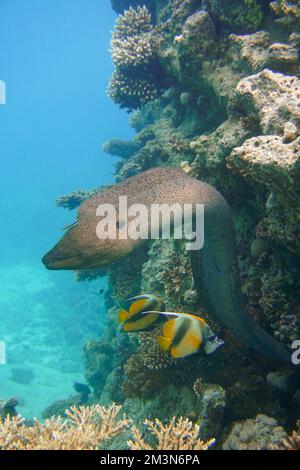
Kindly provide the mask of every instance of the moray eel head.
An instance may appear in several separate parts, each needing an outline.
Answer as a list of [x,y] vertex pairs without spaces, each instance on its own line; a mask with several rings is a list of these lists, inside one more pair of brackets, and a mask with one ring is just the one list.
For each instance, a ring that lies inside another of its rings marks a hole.
[[100,239],[97,235],[96,230],[99,219],[96,215],[96,208],[91,206],[91,203],[83,203],[78,212],[78,221],[70,227],[59,241],[42,259],[42,261],[46,268],[52,270],[71,270],[88,269],[96,267],[104,267],[118,261],[122,258],[127,256],[142,242],[139,240],[128,239],[124,240],[118,238],[119,223],[117,218],[115,222],[117,235],[115,239]]
[[42,259],[42,261],[46,268],[50,270],[71,270],[88,269],[96,267],[104,267],[128,255],[135,247],[131,240],[100,240],[95,237],[93,240],[87,240],[81,241],[81,232],[79,228],[75,227],[67,232],[61,239]]

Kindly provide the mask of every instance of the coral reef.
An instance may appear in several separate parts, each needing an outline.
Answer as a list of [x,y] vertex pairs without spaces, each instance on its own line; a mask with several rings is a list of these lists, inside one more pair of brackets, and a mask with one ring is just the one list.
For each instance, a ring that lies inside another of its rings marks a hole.
[[114,138],[109,141],[108,141],[103,144],[103,148],[104,152],[113,156],[121,157],[122,158],[127,159],[131,157],[139,150],[140,146],[135,142],[130,141],[126,141]]
[[126,419],[116,419],[121,409],[114,404],[107,408],[96,405],[89,407],[73,407],[65,412],[68,420],[64,420],[60,417],[48,419],[43,423],[39,423],[36,419],[33,425],[26,426],[24,419],[19,416],[13,417],[8,417],[3,421],[0,420],[0,450],[95,450],[99,448],[100,444],[114,437],[122,432],[131,423]]
[[103,189],[103,187],[99,187],[91,190],[84,190],[80,189],[76,191],[70,193],[66,195],[58,196],[56,200],[56,203],[57,207],[61,207],[69,210],[73,210],[80,206],[80,204],[97,193]]
[[293,433],[285,439],[284,439],[282,444],[283,444],[284,449],[289,450],[300,450],[300,435],[295,431],[293,431]]
[[130,110],[137,108],[157,97],[159,93],[159,65],[157,61],[157,45],[151,21],[151,15],[146,6],[140,7],[139,5],[135,10],[131,7],[118,17],[114,33],[111,42],[111,47],[112,57],[115,67],[115,71],[109,84],[108,94],[117,104]]
[[[130,121],[137,134],[131,142],[115,138],[104,144],[105,153],[120,157],[115,167],[117,183],[155,166],[173,166],[213,185],[225,196],[232,208],[236,229],[242,289],[250,315],[288,347],[300,336],[299,283],[299,234],[299,190],[300,120],[299,2],[279,0],[270,3],[258,0],[183,0],[166,0],[162,2],[131,0],[112,0],[114,10],[123,15],[118,18],[111,45],[115,69],[109,88],[110,95],[117,104],[131,111]],[[185,416],[189,421],[187,432],[193,432],[191,423],[201,426],[201,439],[218,438],[217,446],[227,449],[269,449],[298,447],[297,433],[289,437],[283,426],[289,431],[296,428],[295,421],[300,412],[299,377],[240,345],[239,340],[208,319],[194,285],[189,258],[182,243],[156,240],[134,256],[108,269],[109,286],[105,298],[108,319],[102,339],[89,342],[85,349],[86,377],[94,392],[93,399],[102,403],[118,402],[136,425],[134,439],[128,431],[109,442],[109,448],[126,448],[128,440],[133,448],[155,449],[162,445],[154,437],[179,424],[172,416]],[[152,293],[160,296],[170,311],[183,311],[203,316],[226,343],[217,356],[205,357],[199,355],[181,360],[174,360],[158,348],[155,338],[162,328],[159,323],[150,331],[126,335],[118,331],[116,319],[118,310],[124,300],[139,293]],[[81,192],[61,199],[59,205],[74,208],[91,193]],[[91,271],[78,273],[79,279],[92,279],[103,272]],[[152,421],[149,431],[143,424],[145,416]],[[140,432],[150,433],[146,438]]]
[[148,420],[144,421],[147,431],[153,434],[157,440],[157,444],[153,449],[144,439],[142,433],[135,426],[133,430],[134,439],[127,442],[131,450],[206,450],[215,443],[214,438],[204,442],[199,438],[200,427],[196,425],[193,426],[192,422],[181,417],[177,421],[174,416],[166,426],[160,420],[156,419],[154,423]]
[[[153,449],[144,439],[144,435],[126,416],[120,417],[121,407],[113,404],[107,407],[96,405],[88,407],[82,406],[78,407],[74,406],[69,409],[65,410],[66,419],[62,419],[60,416],[47,419],[42,423],[35,419],[33,424],[26,425],[25,420],[19,416],[0,418],[0,450],[97,450],[107,446],[108,441],[112,440],[129,429],[131,438],[127,444],[130,450],[138,450]],[[213,438],[204,443],[199,436],[200,427],[187,419],[179,416],[178,420],[174,417],[165,425],[157,419],[153,422],[149,420],[144,421],[148,435],[153,434],[157,441],[155,449],[172,450],[206,450],[216,442]]]
[[283,439],[286,439],[287,435],[284,429],[278,425],[276,420],[267,416],[260,414],[254,419],[249,419],[243,422],[234,424],[233,428],[223,444],[223,450],[270,450],[279,446],[282,444]]
[[217,18],[220,23],[238,31],[242,29],[250,30],[254,30],[260,27],[263,17],[262,9],[259,1],[255,0],[244,0],[240,1],[236,0],[221,1],[211,0],[207,0],[205,3],[207,10],[217,17]]

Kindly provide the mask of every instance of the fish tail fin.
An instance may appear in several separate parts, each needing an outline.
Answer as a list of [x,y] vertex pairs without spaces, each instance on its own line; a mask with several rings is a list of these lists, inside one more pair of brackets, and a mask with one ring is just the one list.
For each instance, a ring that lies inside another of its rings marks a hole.
[[128,311],[127,311],[123,309],[119,311],[118,318],[118,322],[121,323],[128,319],[129,315]]
[[157,336],[157,340],[158,344],[163,351],[166,352],[170,348],[171,344],[171,339],[163,336]]

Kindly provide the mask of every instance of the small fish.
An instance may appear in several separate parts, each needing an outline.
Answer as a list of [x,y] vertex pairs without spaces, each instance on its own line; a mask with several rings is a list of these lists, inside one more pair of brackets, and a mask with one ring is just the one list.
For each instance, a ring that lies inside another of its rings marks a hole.
[[157,312],[153,312],[148,314],[148,310],[164,310],[164,302],[157,297],[153,295],[138,295],[127,300],[132,302],[128,310],[121,309],[119,313],[118,319],[119,323],[124,323],[123,330],[127,332],[143,330],[148,328],[151,325],[156,322],[160,315],[161,314]]
[[156,338],[161,349],[166,352],[169,350],[173,358],[182,358],[199,352],[203,349],[206,354],[211,354],[224,344],[224,342],[216,337],[211,330],[207,323],[201,318],[192,314],[172,312],[149,312],[146,314],[159,313],[160,315],[175,316],[176,318],[167,321],[163,326],[163,335]]

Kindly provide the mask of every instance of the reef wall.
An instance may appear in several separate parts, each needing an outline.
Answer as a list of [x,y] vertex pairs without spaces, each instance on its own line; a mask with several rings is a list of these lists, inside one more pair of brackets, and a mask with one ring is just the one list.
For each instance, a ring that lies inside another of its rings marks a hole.
[[[191,175],[212,184],[226,197],[233,211],[236,228],[242,287],[248,311],[266,329],[289,348],[293,340],[300,338],[300,306],[299,299],[300,277],[300,194],[299,189],[300,163],[300,74],[299,45],[300,1],[234,0],[112,0],[112,7],[119,14],[111,46],[115,70],[107,91],[117,105],[129,109],[131,126],[137,131],[132,142],[116,138],[104,144],[105,153],[119,157],[115,177],[118,182],[147,169],[158,166],[180,167]],[[103,404],[115,401],[139,422],[144,416],[166,419],[182,415],[202,425],[204,438],[216,437],[219,448],[251,448],[254,428],[262,435],[259,448],[271,448],[287,435],[282,426],[288,431],[295,429],[300,413],[300,375],[258,355],[210,320],[202,310],[193,283],[189,258],[181,243],[158,240],[151,243],[137,255],[109,268],[110,291],[107,295],[108,324],[102,339],[90,342],[85,349],[87,380],[94,391],[94,400]],[[117,327],[117,312],[123,300],[142,292],[160,295],[170,311],[182,311],[202,315],[225,341],[225,347],[214,357],[195,356],[176,360],[158,348],[155,337],[159,330],[127,335]]]

